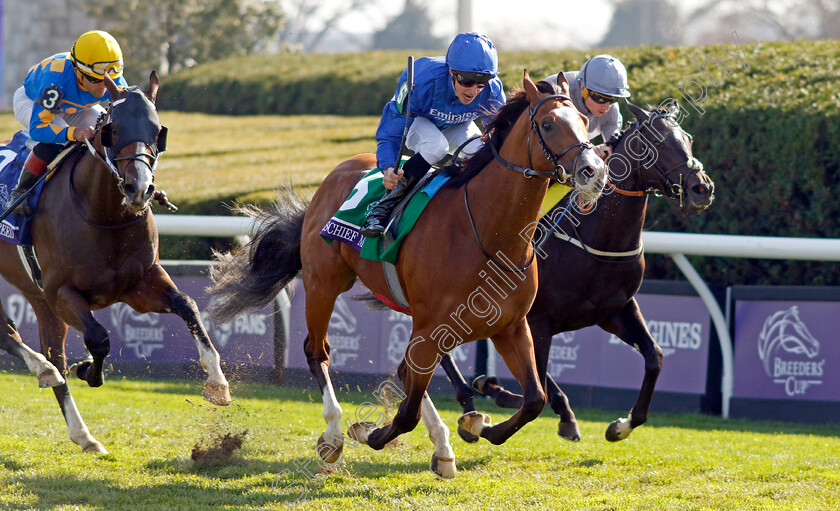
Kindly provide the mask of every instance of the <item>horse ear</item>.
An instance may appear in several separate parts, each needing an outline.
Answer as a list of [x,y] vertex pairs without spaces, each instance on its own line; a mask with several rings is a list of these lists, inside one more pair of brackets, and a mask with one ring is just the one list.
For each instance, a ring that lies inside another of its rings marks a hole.
[[145,92],[146,95],[152,103],[156,103],[156,96],[158,91],[159,85],[159,80],[157,75],[155,71],[153,70],[150,75],[150,83],[149,88]]
[[523,76],[523,87],[526,93],[529,102],[533,105],[540,100],[540,94],[536,86],[529,76],[526,68]]
[[106,72],[104,75],[104,81],[107,89],[109,93],[110,98],[112,102],[120,98],[120,89]]
[[559,72],[556,79],[557,84],[565,94],[569,94],[569,83],[563,72]]
[[628,101],[627,105],[632,114],[636,117],[637,121],[644,122],[648,119],[649,115],[645,110],[633,104]]

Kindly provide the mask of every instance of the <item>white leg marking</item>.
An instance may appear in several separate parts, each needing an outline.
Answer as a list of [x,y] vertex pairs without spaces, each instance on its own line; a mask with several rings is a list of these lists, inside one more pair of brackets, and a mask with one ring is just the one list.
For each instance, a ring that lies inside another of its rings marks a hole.
[[332,445],[338,447],[343,445],[343,434],[341,424],[342,409],[336,397],[325,361],[321,366],[324,372],[326,384],[323,390],[323,404],[324,406],[322,415],[327,425],[327,427],[323,434],[324,439]]
[[68,392],[64,400],[63,409],[70,439],[75,443],[81,446],[83,450],[104,453],[108,452],[90,433],[80,414],[72,397]]
[[22,343],[24,360],[30,372],[38,377],[39,386],[43,388],[57,386],[65,383],[64,379],[57,369],[41,354],[33,350]]

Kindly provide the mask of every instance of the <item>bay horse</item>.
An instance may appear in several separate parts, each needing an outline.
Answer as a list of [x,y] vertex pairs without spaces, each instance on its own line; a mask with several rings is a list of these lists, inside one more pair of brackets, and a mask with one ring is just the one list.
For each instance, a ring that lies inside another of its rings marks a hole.
[[[692,152],[693,138],[678,125],[678,104],[658,108],[650,112],[628,103],[637,121],[623,132],[614,154],[609,160],[610,182],[595,209],[589,212],[576,211],[557,220],[573,198],[566,198],[548,214],[541,224],[543,238],[547,235],[539,255],[539,288],[533,305],[527,316],[534,342],[539,377],[545,382],[551,408],[561,417],[557,435],[573,442],[580,439],[579,426],[566,396],[547,371],[552,335],[596,325],[616,336],[639,352],[644,359],[645,371],[639,395],[628,416],[613,421],[606,430],[606,440],[613,441],[624,439],[637,427],[646,422],[655,385],[662,366],[663,352],[651,335],[634,296],[641,285],[645,267],[641,237],[649,194],[663,195],[678,201],[681,209],[688,215],[699,214],[713,202],[714,184]],[[473,389],[492,397],[501,407],[517,407],[523,398],[504,389],[497,378],[482,376],[473,381]],[[445,356],[441,363],[456,389],[456,395],[465,412],[474,411],[473,394],[450,356]],[[468,442],[478,441],[476,436],[460,428],[459,435]],[[547,227],[556,222],[559,236],[552,235]]]
[[[36,314],[42,352],[60,374],[40,379],[42,385],[52,386],[67,425],[70,439],[87,451],[107,452],[88,430],[61,375],[68,372],[64,344],[69,325],[83,334],[85,345],[92,358],[75,365],[70,371],[93,387],[103,385],[103,362],[110,349],[109,334],[90,312],[122,301],[139,312],[174,313],[184,319],[199,351],[201,365],[208,373],[203,397],[215,405],[230,404],[229,385],[220,367],[220,359],[206,332],[193,299],[179,291],[158,260],[158,232],[149,203],[154,193],[153,175],[159,154],[165,148],[166,128],[161,126],[154,104],[159,85],[156,73],[152,72],[148,90],[137,87],[120,88],[105,74],[105,80],[111,101],[105,122],[87,149],[80,148],[62,162],[44,188],[32,221],[32,243],[42,270],[43,290],[32,280],[16,246],[9,243],[0,243],[0,274],[24,295]],[[0,347],[30,363],[14,324],[3,311],[5,323]]]
[[[525,316],[536,293],[537,275],[531,243],[538,212],[550,179],[569,169],[578,192],[587,200],[594,200],[603,189],[606,167],[586,138],[587,120],[575,108],[568,95],[568,82],[560,73],[557,87],[542,81],[539,90],[525,72],[522,90],[501,108],[488,128],[490,137],[462,172],[458,172],[438,191],[403,243],[397,261],[399,279],[413,315],[413,332],[397,372],[406,393],[391,423],[375,429],[370,422],[350,425],[348,436],[377,450],[401,434],[413,430],[422,417],[436,448],[429,468],[441,478],[455,477],[456,467],[447,429],[425,391],[441,356],[463,343],[489,336],[522,387],[525,395],[519,410],[507,421],[493,425],[462,416],[466,428],[498,445],[542,412],[546,399],[536,371],[532,341]],[[375,167],[375,154],[363,154],[344,161],[328,174],[307,206],[291,197],[277,201],[275,213],[263,214],[253,208],[246,208],[262,225],[250,243],[234,254],[217,254],[220,263],[211,271],[211,316],[222,322],[246,309],[267,303],[301,271],[305,293],[305,313],[308,332],[303,349],[322,394],[327,428],[318,440],[318,455],[327,463],[338,461],[343,445],[340,407],[329,376],[330,354],[327,328],[337,296],[351,288],[357,277],[373,292],[393,301],[380,262],[361,258],[358,251],[343,243],[326,244],[319,233],[365,174]],[[488,292],[491,271],[503,275],[514,285],[502,289],[503,301]]]

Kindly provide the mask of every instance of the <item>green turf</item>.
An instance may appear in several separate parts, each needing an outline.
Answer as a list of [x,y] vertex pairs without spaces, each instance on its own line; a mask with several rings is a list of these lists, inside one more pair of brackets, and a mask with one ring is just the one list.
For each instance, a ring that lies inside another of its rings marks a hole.
[[[111,452],[107,455],[85,454],[70,441],[51,391],[38,389],[33,376],[0,373],[0,509],[172,510],[245,509],[401,509],[736,510],[825,510],[840,509],[840,428],[656,413],[626,440],[612,445],[602,437],[606,426],[619,412],[579,410],[583,439],[578,445],[560,441],[555,434],[557,420],[547,412],[500,447],[484,441],[471,445],[453,437],[459,472],[455,480],[439,481],[427,470],[432,448],[422,424],[382,451],[347,444],[338,473],[318,479],[313,445],[324,427],[318,391],[250,384],[232,384],[234,402],[230,408],[216,408],[201,401],[201,381],[153,381],[111,378],[102,389],[90,389],[73,382],[74,395],[93,435]],[[191,459],[192,447],[221,433],[238,433],[248,431],[242,450],[228,463],[217,467],[198,467]],[[342,389],[338,393],[346,418],[372,396]],[[453,431],[459,414],[454,400],[438,397],[436,401],[444,419]],[[510,413],[484,401],[479,405],[499,421]]]

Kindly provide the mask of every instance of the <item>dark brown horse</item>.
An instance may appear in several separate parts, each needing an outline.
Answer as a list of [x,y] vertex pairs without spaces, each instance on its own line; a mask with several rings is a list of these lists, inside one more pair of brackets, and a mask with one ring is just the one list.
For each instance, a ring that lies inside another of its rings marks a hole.
[[[568,82],[560,75],[558,88],[541,81],[542,92],[525,74],[523,90],[501,109],[488,129],[492,136],[462,173],[457,173],[435,196],[402,245],[397,264],[400,280],[413,315],[413,333],[398,372],[406,395],[390,424],[375,429],[369,424],[352,424],[349,436],[378,450],[402,433],[412,431],[422,416],[436,447],[430,470],[443,477],[454,477],[456,470],[447,431],[425,391],[441,356],[462,343],[489,336],[524,390],[521,408],[507,421],[491,426],[478,414],[461,417],[466,428],[498,445],[540,414],[546,399],[536,371],[531,338],[525,316],[536,293],[537,277],[530,240],[549,179],[568,167],[579,191],[586,199],[595,199],[603,187],[606,169],[586,139],[586,118],[578,113],[568,96]],[[323,396],[326,430],[317,443],[319,455],[329,463],[337,460],[343,447],[341,411],[329,377],[330,349],[326,331],[337,295],[350,289],[358,276],[370,290],[392,300],[380,263],[361,258],[356,250],[342,243],[326,244],[319,233],[366,172],[375,167],[374,154],[356,156],[338,165],[322,182],[308,207],[280,200],[277,213],[261,217],[264,228],[237,255],[222,255],[214,274],[212,314],[222,322],[245,309],[269,302],[302,268],[308,333],[304,349]],[[498,289],[504,296],[490,294],[488,282],[495,273],[504,274],[510,286]]]
[[[558,435],[574,442],[580,439],[579,427],[565,395],[546,371],[552,335],[595,325],[617,336],[640,353],[645,361],[645,374],[637,400],[628,417],[617,419],[607,429],[606,438],[611,441],[623,440],[638,426],[646,422],[655,385],[662,366],[662,351],[650,334],[634,296],[641,284],[644,272],[641,236],[649,193],[662,194],[678,201],[686,214],[698,214],[710,205],[714,196],[714,185],[692,153],[692,137],[677,124],[678,106],[649,111],[627,104],[638,121],[623,133],[609,164],[611,182],[594,210],[584,213],[572,206],[570,213],[557,222],[571,199],[566,199],[550,212],[541,224],[541,239],[548,235],[538,257],[540,283],[535,302],[527,316],[535,345],[538,373],[545,379],[551,407],[561,418]],[[496,378],[480,377],[473,383],[476,389],[494,398],[499,407],[517,407],[522,398],[502,388]],[[474,410],[471,389],[464,381],[451,357],[445,357],[442,364],[456,388],[457,397],[466,412]],[[459,433],[466,441],[478,441],[477,437],[459,428]],[[558,235],[551,235],[549,227],[556,222]]]
[[[184,319],[198,347],[201,365],[209,373],[203,396],[212,403],[225,406],[230,403],[229,386],[219,366],[219,356],[202,325],[195,301],[179,291],[158,261],[158,231],[148,203],[154,192],[153,175],[159,153],[165,147],[165,129],[161,125],[154,105],[159,81],[153,71],[147,92],[137,87],[118,88],[106,74],[105,80],[112,101],[106,121],[88,149],[81,148],[62,163],[43,190],[32,224],[33,245],[43,271],[43,292],[31,279],[15,245],[0,242],[0,273],[28,299],[37,317],[42,353],[62,374],[67,371],[64,342],[69,325],[81,332],[92,359],[73,366],[73,372],[93,387],[103,384],[103,363],[110,350],[109,334],[90,312],[122,301],[140,312],[175,313]],[[48,376],[40,384],[52,386],[67,424],[70,438],[85,450],[106,452],[103,446],[91,435],[82,419],[65,382],[57,375]],[[6,328],[0,346],[28,362],[14,325],[4,312]]]

